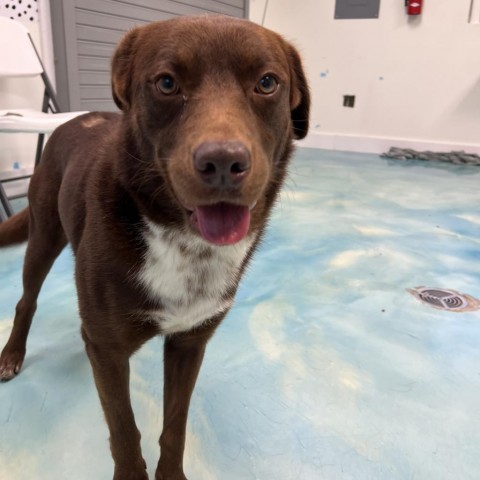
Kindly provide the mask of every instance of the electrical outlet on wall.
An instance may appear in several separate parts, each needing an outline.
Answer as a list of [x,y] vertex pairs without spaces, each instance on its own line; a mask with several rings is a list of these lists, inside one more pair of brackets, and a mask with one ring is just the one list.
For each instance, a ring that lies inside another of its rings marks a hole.
[[355,96],[353,95],[344,95],[343,98],[343,106],[346,107],[350,108],[354,108],[355,104]]

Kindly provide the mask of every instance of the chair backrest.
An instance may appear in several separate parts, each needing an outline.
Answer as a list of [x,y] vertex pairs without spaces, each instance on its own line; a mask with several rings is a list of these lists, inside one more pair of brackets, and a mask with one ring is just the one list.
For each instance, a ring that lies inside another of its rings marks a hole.
[[43,69],[32,43],[28,29],[22,24],[9,18],[0,16],[0,77],[23,76],[31,76],[41,74]]

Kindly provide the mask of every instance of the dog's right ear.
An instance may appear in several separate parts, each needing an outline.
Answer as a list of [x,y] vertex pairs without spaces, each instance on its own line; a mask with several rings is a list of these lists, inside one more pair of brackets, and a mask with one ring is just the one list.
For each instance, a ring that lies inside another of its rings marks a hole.
[[121,40],[116,50],[112,59],[111,68],[112,73],[111,78],[113,100],[118,107],[123,111],[128,111],[131,104],[131,89],[133,65],[133,59],[134,45],[138,36],[138,29],[132,29]]

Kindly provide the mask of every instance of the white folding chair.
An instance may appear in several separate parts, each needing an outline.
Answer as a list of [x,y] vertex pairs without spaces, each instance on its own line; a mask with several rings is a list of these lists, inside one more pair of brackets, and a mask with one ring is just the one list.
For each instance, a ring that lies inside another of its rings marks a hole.
[[[51,132],[63,123],[79,115],[88,112],[69,112],[61,113],[52,84],[49,79],[37,50],[27,28],[21,23],[5,17],[0,17],[0,64],[0,77],[26,77],[39,75],[42,79],[45,87],[43,101],[41,110],[25,109],[14,109],[0,110],[0,132],[11,133],[38,133],[38,139],[35,160],[35,166],[39,163],[43,147],[45,135]],[[0,221],[14,214],[1,180],[0,182],[0,199],[4,212],[0,209]],[[27,176],[9,178],[2,182],[25,179],[29,177]]]

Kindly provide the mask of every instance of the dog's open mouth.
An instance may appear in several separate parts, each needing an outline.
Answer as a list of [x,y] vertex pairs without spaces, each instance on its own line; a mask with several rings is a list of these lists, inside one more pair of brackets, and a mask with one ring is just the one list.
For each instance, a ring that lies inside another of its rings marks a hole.
[[221,202],[213,205],[196,207],[193,212],[191,217],[193,225],[198,228],[201,236],[207,241],[216,245],[231,245],[236,243],[243,239],[247,234],[250,226],[250,211],[249,207]]

